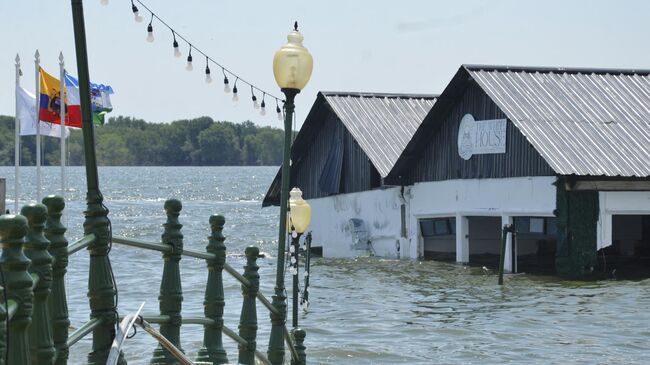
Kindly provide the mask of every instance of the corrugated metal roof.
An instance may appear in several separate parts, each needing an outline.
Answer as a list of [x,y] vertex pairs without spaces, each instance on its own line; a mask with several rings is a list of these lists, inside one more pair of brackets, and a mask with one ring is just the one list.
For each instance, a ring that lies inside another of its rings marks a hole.
[[368,93],[345,93],[323,92],[326,100],[336,114],[369,158],[381,176],[386,177],[424,118],[435,102],[435,96],[431,95],[372,94]]
[[545,69],[484,66],[464,66],[470,75],[496,103],[557,174],[567,175],[627,176],[646,177],[650,175],[650,72],[629,70]]

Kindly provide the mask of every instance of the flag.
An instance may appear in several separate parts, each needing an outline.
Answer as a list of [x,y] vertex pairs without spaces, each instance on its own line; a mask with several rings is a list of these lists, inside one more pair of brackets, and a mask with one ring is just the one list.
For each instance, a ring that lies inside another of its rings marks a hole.
[[[113,109],[110,99],[110,95],[114,93],[112,87],[108,85],[91,83],[90,85],[91,99],[91,106],[93,117],[93,122],[98,125],[103,125],[105,121],[105,115]],[[70,89],[70,94],[75,92],[71,90],[76,90],[77,99],[78,101],[79,89],[79,83],[77,79],[66,73],[66,79],[65,77],[66,87]]]
[[[35,95],[26,90],[20,86],[16,86],[17,116],[20,122],[20,136],[37,135],[36,126]],[[61,133],[61,128],[60,124],[56,124],[40,121],[40,131],[41,135],[55,137],[60,137]],[[70,132],[66,127],[65,138],[69,136]]]
[[61,124],[60,117],[60,108],[62,103],[65,106],[66,116],[65,124],[70,127],[81,128],[82,126],[81,110],[79,101],[78,90],[75,96],[73,89],[67,93],[63,92],[67,102],[61,103],[61,98],[60,81],[40,68],[39,70],[40,76],[40,89],[39,116],[40,120],[43,121],[57,124]]

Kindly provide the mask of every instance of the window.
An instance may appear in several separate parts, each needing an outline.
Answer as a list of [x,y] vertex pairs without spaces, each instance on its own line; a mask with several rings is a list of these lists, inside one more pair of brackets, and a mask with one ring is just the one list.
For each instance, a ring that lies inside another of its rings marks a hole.
[[425,237],[441,236],[450,235],[455,235],[455,217],[450,218],[436,218],[420,219],[420,228],[422,236]]
[[555,217],[514,217],[514,222],[515,228],[517,233],[531,234],[552,235],[556,235],[556,222]]

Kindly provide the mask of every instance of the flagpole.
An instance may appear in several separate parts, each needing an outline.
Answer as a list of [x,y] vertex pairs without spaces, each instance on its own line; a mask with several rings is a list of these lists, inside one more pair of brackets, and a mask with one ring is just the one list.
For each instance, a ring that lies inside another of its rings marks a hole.
[[35,55],[35,78],[36,76],[35,85],[36,115],[36,168],[37,190],[36,196],[37,198],[37,202],[40,202],[41,198],[41,146],[40,123],[39,109],[40,105],[40,60],[40,55],[38,50],[36,50]]
[[[15,196],[14,213],[18,215],[19,209],[19,178],[20,156],[20,123],[18,115],[19,103],[18,97],[17,93],[16,94],[16,104],[15,127],[15,187],[14,192]],[[21,72],[20,67],[20,58],[17,53],[15,60],[15,75],[16,91],[17,92],[20,86],[20,76]],[[4,212],[0,212],[1,215]]]
[[67,101],[66,103],[64,58],[61,51],[59,56],[60,74],[60,118],[61,122],[60,127],[60,138],[61,156],[60,160],[61,170],[61,195],[65,200],[65,167],[66,163],[65,150],[66,146],[65,125],[65,116]]

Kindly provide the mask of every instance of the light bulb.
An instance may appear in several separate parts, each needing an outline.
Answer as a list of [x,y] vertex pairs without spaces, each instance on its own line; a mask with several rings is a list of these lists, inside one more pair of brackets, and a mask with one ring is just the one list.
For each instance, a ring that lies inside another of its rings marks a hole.
[[290,253],[294,253],[295,252],[295,248],[292,244],[289,248]]
[[105,6],[108,5],[109,1],[110,0],[100,0],[100,4]]
[[260,115],[264,116],[266,115],[266,111],[265,107],[261,107],[260,111]]
[[258,109],[260,108],[259,104],[255,98],[253,101],[253,103],[254,109]]
[[153,29],[152,25],[150,24],[149,23],[147,30],[148,34],[146,40],[151,43],[154,42]]
[[182,54],[181,53],[179,49],[179,45],[177,41],[174,38],[173,44],[174,52],[174,56],[177,58],[181,57]]
[[193,69],[192,61],[188,61],[185,69],[188,71],[192,71]]
[[282,114],[280,108],[278,107],[277,106],[276,111],[278,120],[282,121],[283,117],[282,119]]
[[232,98],[233,102],[237,102],[239,99],[239,97],[237,93],[235,92],[233,92],[233,96]]
[[224,83],[224,89],[223,89],[226,94],[231,92],[231,89],[229,84],[228,83]]
[[212,83],[212,79],[210,73],[206,73],[206,75],[205,82],[208,83]]
[[143,21],[143,17],[139,15],[136,13],[134,18],[137,23],[141,23]]

